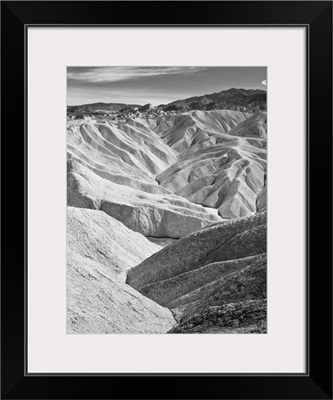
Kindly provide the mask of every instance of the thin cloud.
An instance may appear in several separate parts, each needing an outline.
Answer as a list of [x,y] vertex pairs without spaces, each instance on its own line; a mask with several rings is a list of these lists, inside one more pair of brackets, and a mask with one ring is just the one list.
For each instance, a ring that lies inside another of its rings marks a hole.
[[264,80],[260,83],[263,85],[267,85],[267,80]]
[[116,82],[143,78],[154,77],[162,75],[177,75],[181,74],[186,75],[199,73],[205,69],[205,67],[95,67],[91,68],[69,67],[67,73],[67,78],[70,80],[87,81],[85,82],[99,83]]

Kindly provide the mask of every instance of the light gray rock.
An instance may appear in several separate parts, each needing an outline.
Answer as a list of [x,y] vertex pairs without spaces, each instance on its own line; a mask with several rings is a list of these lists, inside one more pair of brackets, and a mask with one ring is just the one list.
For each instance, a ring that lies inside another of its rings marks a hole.
[[106,120],[100,121],[89,121],[79,120],[69,122],[67,130],[67,144],[68,158],[76,161],[89,168],[96,174],[103,178],[112,182],[151,192],[163,193],[155,181],[154,176],[161,172],[176,160],[175,152],[168,147],[155,133],[142,124],[129,118],[125,123]]
[[172,194],[154,194],[134,189],[124,185],[120,185],[102,178],[94,173],[91,169],[71,159],[68,163],[67,188],[67,202],[69,206],[101,210],[120,221],[127,227],[146,236],[179,238],[204,227],[222,220],[218,215],[216,210],[197,205],[179,196]]
[[228,134],[238,136],[255,137],[261,137],[265,139],[267,138],[267,112],[260,111],[256,113],[240,123],[232,129]]
[[[222,113],[222,111],[201,112],[197,111],[191,113],[178,116],[179,122],[169,129],[163,139],[172,137],[176,144],[182,143],[182,147],[178,160],[156,177],[161,186],[189,200],[194,203],[218,209],[220,216],[225,219],[229,219],[247,216],[257,211],[257,199],[264,186],[266,171],[266,113],[257,114],[246,119],[233,120],[233,128],[231,128],[231,121],[225,122],[226,116],[230,118],[229,113],[244,116],[243,113],[233,111]],[[186,126],[186,133],[180,132],[179,125]]]
[[171,148],[180,153],[188,148],[199,140],[208,139],[215,133],[226,133],[241,122],[247,119],[251,114],[237,111],[227,110],[205,111],[200,111],[196,110],[174,115],[163,116],[157,119],[154,131],[160,135],[163,139]]
[[150,242],[143,236],[128,229],[121,223],[101,211],[83,209],[68,207],[67,218],[67,333],[87,333],[91,334],[112,333],[164,333],[173,327],[175,323],[171,312],[145,297],[124,282],[126,270],[160,249],[159,247]]
[[[178,329],[188,332],[208,332],[243,333],[264,331],[265,308],[261,302],[266,296],[266,212],[266,197],[266,114],[226,110],[159,113],[148,105],[148,110],[135,114],[123,112],[114,119],[107,117],[83,120],[68,120],[68,128],[67,253],[67,333],[176,333],[175,318],[181,323],[192,321],[189,325],[183,325]],[[235,320],[252,323],[256,314],[260,325],[234,327]],[[217,323],[212,331],[212,321]]]

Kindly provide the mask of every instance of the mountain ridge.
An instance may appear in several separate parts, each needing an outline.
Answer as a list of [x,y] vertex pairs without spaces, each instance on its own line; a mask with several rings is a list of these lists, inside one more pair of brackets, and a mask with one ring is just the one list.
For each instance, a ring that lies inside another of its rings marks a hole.
[[232,88],[218,92],[176,100],[166,104],[162,104],[154,106],[148,103],[144,105],[136,104],[100,102],[67,106],[67,114],[74,115],[81,115],[85,113],[101,113],[106,112],[113,113],[122,112],[129,113],[136,109],[140,112],[148,112],[155,110],[184,112],[194,110],[208,110],[231,109],[237,109],[241,111],[252,111],[257,109],[266,110],[267,94],[266,90],[258,89]]

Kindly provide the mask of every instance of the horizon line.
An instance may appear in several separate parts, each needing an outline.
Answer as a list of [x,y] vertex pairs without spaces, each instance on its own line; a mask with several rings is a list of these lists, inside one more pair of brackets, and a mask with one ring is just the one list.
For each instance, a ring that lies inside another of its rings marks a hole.
[[[173,100],[166,104],[169,104],[178,101],[186,100],[190,98],[197,97],[205,97],[203,96],[219,93],[225,92],[233,89],[240,90],[245,90],[249,91],[252,90],[256,90],[263,91],[267,93],[267,89],[265,88],[247,89],[243,87],[240,88],[232,87],[231,88],[211,93],[207,93],[202,95],[198,95],[192,96],[185,98]],[[140,104],[133,102],[126,103],[122,102],[116,103],[118,102],[108,102],[110,103],[103,101],[96,101],[92,103],[73,104],[69,105],[70,104],[66,104],[67,107],[73,107],[78,106],[91,105],[99,103],[104,104],[118,104],[131,105],[142,106],[146,104],[154,104],[149,102],[148,103]],[[166,105],[162,103],[158,105]],[[155,107],[159,106],[157,105],[158,106],[153,106]]]

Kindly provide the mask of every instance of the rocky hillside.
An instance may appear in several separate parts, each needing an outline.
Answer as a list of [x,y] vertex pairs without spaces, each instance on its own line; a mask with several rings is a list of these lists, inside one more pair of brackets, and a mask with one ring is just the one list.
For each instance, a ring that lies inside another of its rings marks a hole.
[[160,249],[141,235],[130,230],[121,223],[101,211],[83,209],[68,207],[67,214],[67,333],[163,333],[175,326],[175,321],[170,311],[139,293],[124,282],[126,270],[132,267]]
[[170,308],[180,321],[189,318],[199,311],[210,306],[245,301],[249,299],[266,299],[266,213],[262,212],[246,218],[236,219],[227,223],[219,223],[187,236],[163,249],[128,271],[127,278],[127,283],[160,305]]
[[93,120],[89,121],[81,120],[68,123],[68,158],[67,197],[69,206],[101,210],[120,221],[129,228],[146,236],[179,238],[208,225],[222,220],[215,209],[192,203],[186,199],[159,185],[154,177],[177,160],[176,153],[169,147],[152,131],[141,123],[132,121],[115,123],[105,120],[104,124]]
[[[257,111],[265,91],[232,90],[175,102],[176,111],[167,106],[108,104],[101,103],[68,108],[67,135],[67,328],[69,333],[260,333],[266,332],[266,195],[267,117],[265,111]],[[238,100],[237,109],[228,109],[229,105]],[[240,101],[249,106],[241,111]]]
[[249,334],[267,333],[267,310],[266,299],[261,300],[251,300],[239,303],[231,303],[220,306],[216,306],[208,307],[187,320],[181,323],[167,333],[193,333],[191,334],[202,333],[216,334],[218,333],[233,334],[237,333],[242,334]]
[[211,112],[195,111],[176,118],[174,124],[162,138],[170,147],[180,152],[178,160],[156,177],[161,186],[183,197],[196,204],[217,209],[221,217],[225,219],[247,216],[258,210],[257,202],[258,196],[265,186],[266,176],[266,113],[263,112],[249,116],[245,113],[225,111],[215,111]]
[[174,101],[174,102],[162,106],[163,110],[168,111],[176,110],[183,112],[193,110],[212,110],[227,109],[245,111],[266,110],[267,94],[265,90],[249,89],[250,90],[233,88],[231,89],[225,90],[216,93],[193,97],[187,99]]

